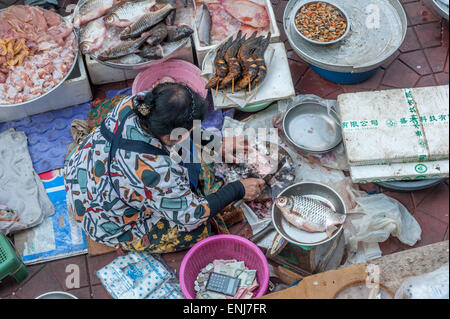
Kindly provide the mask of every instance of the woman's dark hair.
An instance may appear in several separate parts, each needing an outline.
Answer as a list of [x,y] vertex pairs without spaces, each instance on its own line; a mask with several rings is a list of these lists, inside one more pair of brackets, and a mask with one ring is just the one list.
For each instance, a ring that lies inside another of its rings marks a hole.
[[133,108],[138,117],[139,123],[143,128],[152,133],[155,137],[159,138],[165,135],[171,134],[174,129],[181,127],[190,130],[193,126],[193,120],[204,120],[208,109],[208,101],[204,99],[197,93],[187,86],[175,83],[164,83],[158,85],[151,91],[139,93],[133,98]]

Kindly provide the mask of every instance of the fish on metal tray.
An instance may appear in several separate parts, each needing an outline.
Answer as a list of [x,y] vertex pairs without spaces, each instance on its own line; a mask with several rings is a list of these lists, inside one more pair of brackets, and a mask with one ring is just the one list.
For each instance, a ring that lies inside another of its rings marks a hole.
[[80,6],[78,12],[75,12],[74,22],[73,25],[77,28],[86,23],[102,16],[110,9],[115,5],[122,1],[120,0],[88,0]]
[[118,45],[110,48],[100,53],[97,58],[102,61],[110,60],[115,59],[131,54],[140,52],[139,48],[145,43],[147,39],[151,34],[150,32],[142,33],[141,37],[135,40],[131,41],[123,41]]
[[174,8],[172,5],[168,4],[162,8],[156,11],[147,13],[142,16],[139,20],[127,27],[121,32],[120,37],[122,40],[139,37],[141,33],[148,30],[157,24],[163,21],[167,16]]
[[166,57],[172,54],[179,49],[183,47],[187,44],[189,39],[188,38],[184,38],[184,39],[178,41],[172,42],[168,42],[162,43],[163,55],[163,57]]
[[209,46],[211,43],[211,27],[212,21],[211,14],[206,4],[203,4],[200,9],[200,14],[198,32],[199,40],[201,44],[205,46]]
[[150,34],[146,41],[149,45],[154,46],[163,42],[167,35],[168,34],[167,27],[163,22],[161,22],[149,30]]
[[120,64],[138,64],[144,62],[144,58],[134,53],[122,57],[118,59],[110,60],[109,62]]
[[145,14],[149,12],[152,7],[156,4],[156,0],[146,0],[142,1],[128,1],[122,2],[110,9],[104,17],[105,25],[112,25],[120,27],[125,27],[129,26],[141,18]]
[[141,49],[139,53],[140,56],[146,59],[154,60],[162,58],[164,56],[164,52],[162,46],[160,45],[153,46],[146,44],[141,48]]
[[185,25],[181,25],[179,26],[167,26],[167,36],[166,41],[169,42],[174,42],[188,37],[192,35],[193,31],[189,26]]
[[80,48],[83,54],[91,53],[101,48],[104,42],[106,35],[107,31],[102,18],[98,18],[98,19],[91,21],[80,28]]
[[274,202],[277,208],[281,211],[284,218],[292,225],[299,229],[314,233],[317,232],[326,232],[329,238],[337,228],[336,226],[341,225],[345,222],[346,215],[337,213],[319,201],[305,196],[284,196],[282,197],[276,198]]

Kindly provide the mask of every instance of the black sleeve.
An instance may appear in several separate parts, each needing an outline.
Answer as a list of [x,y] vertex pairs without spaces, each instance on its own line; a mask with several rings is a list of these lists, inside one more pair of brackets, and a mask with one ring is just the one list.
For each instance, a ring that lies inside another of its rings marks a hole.
[[213,217],[223,210],[227,206],[235,201],[242,199],[245,195],[245,189],[243,185],[240,181],[235,181],[237,182],[230,183],[225,186],[215,193],[205,197],[208,202],[210,210],[210,216]]

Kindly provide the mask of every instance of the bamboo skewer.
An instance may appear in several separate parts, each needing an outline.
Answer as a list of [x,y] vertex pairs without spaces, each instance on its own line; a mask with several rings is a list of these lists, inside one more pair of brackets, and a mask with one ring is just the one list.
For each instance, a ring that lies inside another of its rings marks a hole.
[[224,91],[223,95],[223,99],[222,104],[224,104],[226,97],[227,93],[228,92],[224,90],[223,93]]
[[232,80],[232,94],[234,94],[234,77]]
[[218,81],[216,87],[216,91],[215,96],[216,98],[218,94],[219,82],[221,81]]

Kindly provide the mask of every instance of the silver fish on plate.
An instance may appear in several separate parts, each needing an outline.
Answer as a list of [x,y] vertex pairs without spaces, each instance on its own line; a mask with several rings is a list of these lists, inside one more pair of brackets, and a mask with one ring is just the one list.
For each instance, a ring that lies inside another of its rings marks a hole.
[[128,1],[120,3],[109,10],[104,17],[105,25],[112,25],[120,27],[125,27],[129,26],[141,18],[144,14],[149,13],[151,8],[156,4],[156,0],[146,0],[142,1]]
[[172,5],[168,4],[156,11],[147,13],[142,16],[139,20],[127,27],[120,33],[120,37],[122,40],[139,37],[142,33],[148,30],[157,24],[163,21],[171,11],[175,9]]
[[166,41],[169,42],[174,42],[188,37],[192,35],[193,31],[189,26],[184,25],[180,25],[178,26],[167,26],[167,36]]
[[110,60],[109,62],[121,64],[138,64],[144,62],[144,59],[140,56],[134,53],[127,55],[122,57],[118,59]]
[[139,48],[144,44],[147,39],[151,34],[150,32],[141,33],[141,37],[135,40],[131,41],[123,41],[119,44],[108,49],[100,53],[97,57],[99,60],[103,61],[115,59],[131,54],[140,52]]
[[80,28],[80,49],[83,54],[91,53],[101,48],[104,42],[106,35],[107,31],[102,18],[98,18],[98,19],[91,21]]
[[148,31],[152,34],[148,37],[146,41],[149,45],[154,46],[159,44],[164,41],[168,34],[167,27],[163,22],[161,22]]
[[160,45],[153,46],[149,45],[144,45],[141,49],[139,53],[140,56],[146,59],[153,60],[160,59],[164,56],[164,52],[162,46]]
[[284,196],[282,197],[276,198],[274,202],[277,208],[281,211],[284,218],[291,224],[297,228],[311,233],[322,232],[326,232],[329,238],[337,228],[336,226],[341,225],[345,222],[346,215],[337,213],[319,201],[305,196]]
[[199,26],[197,32],[198,30],[198,35],[200,43],[205,46],[209,46],[211,42],[210,37],[212,20],[211,19],[211,14],[206,4],[203,4],[200,9],[199,20],[198,24]]
[[75,11],[74,16],[74,21],[73,25],[77,28],[84,24],[85,24],[104,15],[110,9],[115,5],[122,1],[120,0],[87,0]]

